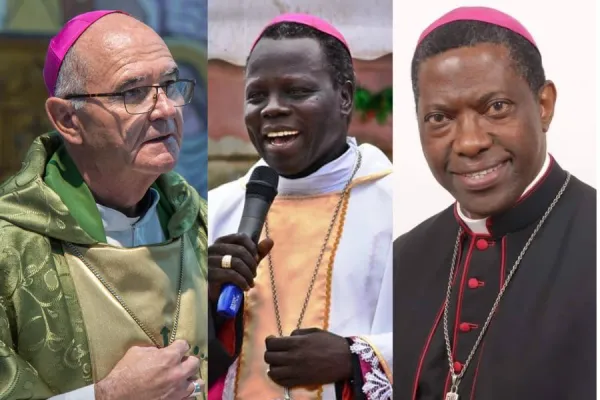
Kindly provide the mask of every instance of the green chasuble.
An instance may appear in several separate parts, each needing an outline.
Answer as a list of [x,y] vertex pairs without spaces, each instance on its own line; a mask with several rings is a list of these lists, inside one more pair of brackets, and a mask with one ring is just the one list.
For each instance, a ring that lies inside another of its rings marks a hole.
[[[71,272],[89,272],[64,251],[64,242],[71,243],[84,253],[89,254],[89,262],[93,264],[108,254],[127,254],[117,260],[129,266],[131,257],[144,260],[144,248],[117,249],[107,245],[103,225],[93,197],[66,151],[58,134],[50,133],[36,139],[27,154],[22,170],[0,186],[0,399],[44,399],[89,385],[106,375],[109,368],[97,360],[102,358],[96,342],[110,338],[110,321],[105,321],[109,334],[99,335],[89,314],[89,298],[79,298],[76,284],[93,281],[74,277]],[[206,202],[177,174],[173,172],[160,176],[153,186],[161,194],[157,210],[167,242],[153,250],[160,255],[177,251],[182,240],[193,252],[186,251],[186,274],[202,282],[198,287],[206,291],[207,262]],[[200,300],[196,308],[182,307],[181,322],[183,327],[191,312],[198,321],[206,321],[206,293],[193,293]],[[151,345],[150,341],[144,342],[133,325],[132,341],[127,342],[128,334],[122,329],[113,335],[124,344]],[[189,351],[206,360],[206,341],[204,337]],[[111,269],[104,265],[96,265],[111,278]],[[124,279],[116,277],[116,287]],[[200,374],[205,376],[206,361]],[[163,286],[169,284],[169,279],[163,279]],[[119,314],[115,307],[110,315]],[[179,328],[183,334],[190,328]],[[157,254],[150,251],[150,260]],[[172,272],[164,272],[167,278]]]

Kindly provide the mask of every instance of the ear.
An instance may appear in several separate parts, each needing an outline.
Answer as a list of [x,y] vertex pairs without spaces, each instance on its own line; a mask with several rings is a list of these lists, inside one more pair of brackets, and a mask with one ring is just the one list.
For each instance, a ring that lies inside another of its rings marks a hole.
[[542,129],[545,134],[548,131],[553,118],[555,106],[557,98],[557,91],[555,86],[552,81],[546,81],[538,93],[538,100],[539,104],[540,116],[542,123]]
[[66,142],[73,145],[78,145],[82,143],[82,139],[79,119],[73,106],[70,101],[55,97],[51,97],[46,100],[45,107],[48,118],[54,127],[61,135]]
[[341,87],[340,93],[341,101],[341,112],[343,116],[347,117],[351,114],[353,110],[354,96],[354,85],[350,81],[346,81]]

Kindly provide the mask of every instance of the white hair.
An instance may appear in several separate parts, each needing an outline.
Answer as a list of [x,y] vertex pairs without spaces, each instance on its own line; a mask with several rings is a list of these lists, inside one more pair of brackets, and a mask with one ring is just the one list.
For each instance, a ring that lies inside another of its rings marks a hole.
[[[86,94],[86,82],[88,75],[88,67],[84,60],[76,51],[74,45],[66,54],[60,68],[55,86],[55,97],[63,98],[68,95],[77,94]],[[85,101],[78,99],[70,99],[71,103],[76,110],[79,110],[85,106]]]

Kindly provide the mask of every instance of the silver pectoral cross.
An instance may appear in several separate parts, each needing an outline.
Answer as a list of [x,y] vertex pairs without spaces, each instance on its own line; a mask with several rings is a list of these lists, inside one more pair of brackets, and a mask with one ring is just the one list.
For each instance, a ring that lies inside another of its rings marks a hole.
[[459,400],[458,389],[458,387],[460,380],[459,376],[458,376],[453,373],[452,374],[452,384],[450,390],[446,395],[445,400]]

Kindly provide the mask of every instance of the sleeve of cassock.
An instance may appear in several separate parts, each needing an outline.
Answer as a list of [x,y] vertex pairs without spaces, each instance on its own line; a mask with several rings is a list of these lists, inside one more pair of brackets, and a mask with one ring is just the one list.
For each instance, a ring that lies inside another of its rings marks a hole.
[[393,279],[392,246],[390,246],[386,260],[386,266],[376,309],[370,332],[353,336],[347,338],[353,357],[353,376],[351,381],[336,383],[337,400],[383,400],[392,399],[393,339]]
[[[237,358],[241,350],[243,334],[243,312],[239,312],[235,318],[231,319],[226,319],[219,316],[216,312],[216,306],[211,303],[209,307],[208,324],[209,356],[210,358],[209,364],[208,385],[209,391],[216,385],[222,384],[224,380],[229,368]],[[240,310],[244,310],[244,304],[242,303]]]

